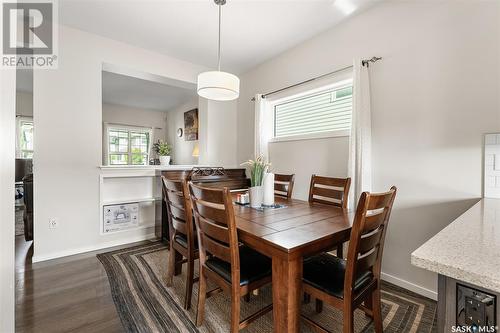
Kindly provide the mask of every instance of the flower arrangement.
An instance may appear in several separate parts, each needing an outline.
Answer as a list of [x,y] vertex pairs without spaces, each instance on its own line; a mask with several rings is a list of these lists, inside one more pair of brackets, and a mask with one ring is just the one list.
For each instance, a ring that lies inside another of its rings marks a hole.
[[172,146],[167,143],[160,140],[157,141],[157,142],[153,144],[153,149],[158,156],[169,156],[172,151]]
[[254,160],[249,160],[241,164],[243,166],[247,166],[250,172],[251,186],[252,187],[258,186],[262,186],[263,181],[265,173],[268,172],[271,165],[270,163],[267,163],[262,155],[260,155]]

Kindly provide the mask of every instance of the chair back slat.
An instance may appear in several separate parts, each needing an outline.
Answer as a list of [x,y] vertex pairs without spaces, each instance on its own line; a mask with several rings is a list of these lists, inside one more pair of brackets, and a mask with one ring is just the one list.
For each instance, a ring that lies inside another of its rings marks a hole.
[[164,183],[165,189],[169,191],[170,192],[174,192],[174,193],[183,191],[182,180],[180,179],[169,179],[163,176]]
[[229,237],[226,226],[222,226],[207,220],[205,220],[204,223],[200,223],[200,225],[201,231],[209,237],[217,239],[226,244],[229,244]]
[[331,200],[341,204],[344,194],[343,196],[343,188],[328,188],[316,186],[314,190],[314,196],[323,197],[323,200],[333,199]]
[[373,231],[363,235],[360,240],[359,249],[359,253],[365,253],[369,251],[380,244],[381,238],[382,240],[383,230],[384,226],[383,225]]
[[234,274],[238,274],[237,278],[239,279],[239,256],[237,232],[232,200],[231,194],[228,188],[221,189],[205,187],[189,182],[189,186],[192,204],[197,228],[200,252],[200,261],[203,265],[207,259],[207,253],[227,262],[231,264],[231,268]]
[[368,202],[367,209],[368,211],[381,209],[385,208],[389,205],[392,198],[391,196],[386,194],[387,193],[376,193],[378,194],[374,194],[370,195],[370,199]]
[[178,179],[169,179],[162,175],[162,191],[163,189],[165,203],[167,207],[170,236],[170,241],[173,241],[174,237],[179,234],[185,237],[188,241],[188,251],[194,251],[194,226],[191,205],[187,191],[187,184],[186,180]]
[[363,272],[369,270],[373,267],[376,262],[378,257],[378,253],[379,245],[378,245],[367,252],[361,254],[357,260],[356,268],[358,272]]
[[309,202],[314,204],[314,202],[347,208],[347,202],[351,179],[349,178],[334,178],[312,175],[311,179],[309,195]]
[[385,212],[386,211],[382,210],[381,211],[368,215],[365,218],[364,232],[369,232],[378,228],[384,223],[385,219]]
[[213,205],[215,204],[224,205],[224,196],[223,192],[214,188],[209,188],[203,184],[197,185],[191,182],[190,187],[191,197],[195,197],[197,202],[200,201],[204,201],[208,203]]
[[176,232],[178,234],[187,235],[188,232],[187,229],[185,221],[181,220],[178,220],[174,217],[172,217],[172,220],[171,220],[173,228]]
[[231,254],[230,247],[219,242],[214,240],[213,238],[209,237],[205,234],[202,240],[203,246],[205,251],[217,257],[218,258],[230,263],[231,263]]
[[289,199],[292,197],[295,175],[293,174],[289,175],[283,174],[275,174],[274,193],[277,196],[283,197]]
[[275,192],[282,192],[281,195],[286,195],[288,191],[288,187],[287,184],[275,182],[274,187]]
[[207,202],[203,202],[205,203],[197,205],[199,214],[209,220],[216,222],[216,223],[225,225],[227,219],[225,210],[223,205],[211,205]]
[[375,193],[363,192],[359,200],[353,224],[349,245],[345,280],[344,281],[344,293],[350,294],[345,297],[350,297],[354,287],[354,282],[359,275],[363,274],[367,271],[371,271],[375,279],[380,283],[380,276],[382,256],[386,231],[396,194],[397,190],[394,185],[388,192],[380,193]]
[[185,199],[182,191],[176,192],[168,191],[168,199],[170,202],[170,204],[175,205],[179,207],[184,207],[185,205]]
[[172,203],[170,205],[170,215],[178,221],[182,221],[185,223],[186,221],[186,217],[185,210],[182,206],[182,208]]

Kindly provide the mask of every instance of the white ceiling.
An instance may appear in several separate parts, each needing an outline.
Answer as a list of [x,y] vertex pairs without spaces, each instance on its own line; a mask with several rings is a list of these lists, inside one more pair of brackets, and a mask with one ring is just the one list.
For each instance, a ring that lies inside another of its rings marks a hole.
[[197,96],[195,89],[188,89],[174,86],[114,73],[102,71],[102,95],[103,103],[113,104],[137,108],[161,111],[167,111],[188,102]]
[[[165,54],[194,63],[216,68],[217,42],[217,6],[210,0],[59,0],[59,17],[60,23]],[[348,17],[374,4],[378,0],[228,0],[222,11],[222,70],[241,73],[339,23]]]

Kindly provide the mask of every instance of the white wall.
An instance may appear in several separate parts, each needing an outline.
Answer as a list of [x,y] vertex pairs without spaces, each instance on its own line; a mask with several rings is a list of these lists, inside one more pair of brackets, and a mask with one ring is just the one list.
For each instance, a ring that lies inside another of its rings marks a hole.
[[34,94],[26,92],[18,91],[16,93],[16,115],[18,116],[33,117],[33,95]]
[[15,109],[16,71],[12,69],[2,69],[0,77],[0,332],[14,332],[15,323],[14,310],[15,305],[14,278],[14,224],[15,219],[14,210],[14,198],[13,194],[14,184],[15,134]]
[[207,100],[200,98],[199,108],[200,126],[200,155],[199,162],[204,165],[230,167],[236,167],[240,164],[237,159],[237,101],[230,101],[220,102]]
[[[99,167],[102,157],[102,93],[101,80],[103,63],[116,65],[120,67],[194,83],[198,73],[208,69],[206,68],[71,28],[62,26],[59,30],[59,68],[55,70],[39,70],[34,72],[34,119],[36,128],[34,140],[35,144],[34,189],[34,238],[34,260],[41,260],[133,241],[147,237],[152,230],[123,232],[118,234],[101,236],[99,232]],[[54,217],[60,221],[57,229],[48,229],[48,219]]]
[[147,127],[154,127],[152,142],[156,142],[159,139],[165,141],[167,137],[167,131],[166,110],[165,112],[154,110],[140,109],[132,107],[103,103],[102,106],[102,121],[110,123],[123,124],[132,126]]
[[[192,155],[195,145],[197,145],[199,140],[193,141],[185,141],[185,132],[182,137],[177,137],[177,129],[180,128],[184,131],[184,113],[193,109],[198,108],[198,99],[197,97],[192,100],[167,112],[167,122],[168,134],[167,140],[170,145],[171,143],[173,147],[172,158],[174,164],[181,165],[189,165],[198,164],[198,157],[193,157]],[[201,126],[200,121],[199,124]]]
[[[399,190],[387,236],[383,266],[384,276],[407,287],[433,296],[437,286],[435,274],[410,266],[410,253],[477,201],[482,195],[481,169],[483,133],[500,131],[500,50],[500,5],[497,1],[445,2],[414,2],[400,1],[381,4],[294,48],[241,76],[241,93],[238,105],[238,160],[246,160],[253,155],[254,106],[250,99],[255,93],[265,93],[351,64],[354,57],[382,56],[383,60],[371,66],[374,191],[384,190],[394,183]],[[326,155],[324,148],[308,144],[307,149],[289,148],[298,155],[303,155],[309,172],[322,167],[338,155],[345,160],[334,145]],[[277,162],[280,155],[273,154],[272,163],[293,166],[285,160]],[[305,164],[294,164],[297,173]]]
[[293,193],[293,197],[304,200],[308,199],[309,190],[311,175],[314,174],[327,176],[346,177],[347,173],[349,137],[340,137],[338,138],[332,138],[296,141],[289,141],[270,143],[269,148],[269,154],[273,172],[278,173],[290,174],[295,173],[295,181]]

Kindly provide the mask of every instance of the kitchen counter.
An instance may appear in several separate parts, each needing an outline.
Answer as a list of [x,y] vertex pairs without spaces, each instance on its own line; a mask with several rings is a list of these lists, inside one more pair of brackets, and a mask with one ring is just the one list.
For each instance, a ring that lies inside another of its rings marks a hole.
[[411,254],[411,261],[413,265],[443,275],[500,293],[500,199],[482,199],[462,215],[415,251]]

